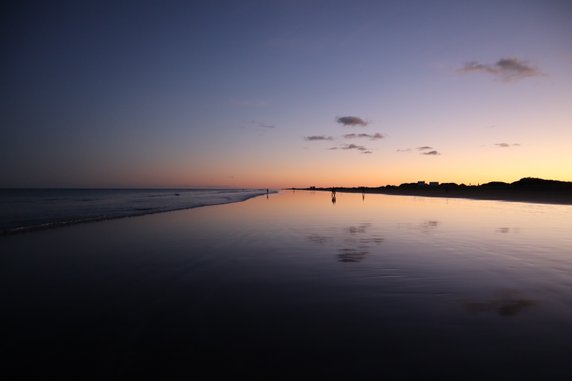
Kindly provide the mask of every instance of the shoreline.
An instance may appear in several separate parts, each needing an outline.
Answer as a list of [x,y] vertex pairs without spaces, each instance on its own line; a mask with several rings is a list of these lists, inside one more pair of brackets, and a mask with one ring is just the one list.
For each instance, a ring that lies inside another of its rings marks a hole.
[[[443,198],[461,198],[475,200],[484,200],[531,203],[562,205],[572,205],[572,194],[565,192],[555,192],[551,194],[538,194],[538,192],[490,192],[482,190],[450,191],[435,189],[425,189],[411,190],[368,188],[363,187],[355,188],[340,188],[335,188],[335,192],[346,193],[379,194],[389,195]],[[290,189],[310,191],[332,192],[332,188],[290,188]]]
[[[59,228],[91,223],[115,220],[146,216],[165,213],[187,210],[211,206],[222,205],[243,202],[253,198],[268,195],[267,193],[261,193],[259,194],[249,195],[244,198],[237,200],[228,200],[223,202],[211,204],[201,204],[164,210],[141,211],[126,215],[104,215],[92,217],[72,219],[65,219],[52,221],[39,224],[10,228],[0,229],[0,237],[10,236],[48,230]],[[277,193],[273,191],[269,193]]]

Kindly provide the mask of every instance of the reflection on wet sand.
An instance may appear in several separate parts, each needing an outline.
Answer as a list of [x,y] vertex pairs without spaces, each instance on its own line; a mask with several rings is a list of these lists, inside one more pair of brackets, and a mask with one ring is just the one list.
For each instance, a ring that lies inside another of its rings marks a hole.
[[495,229],[495,232],[503,234],[512,233],[510,232],[515,233],[515,234],[520,232],[520,229],[518,228],[502,227]]
[[339,250],[338,259],[339,262],[358,262],[364,259],[367,254],[370,252],[366,251],[361,251],[357,249],[353,248],[344,248]]
[[332,240],[334,237],[329,236],[325,236],[316,234],[312,234],[305,237],[310,241],[314,243],[323,244],[324,244],[328,241]]
[[362,243],[371,243],[380,244],[384,242],[384,239],[380,237],[372,237],[370,238],[363,238],[359,240]]
[[369,252],[370,247],[369,243],[379,243],[383,242],[383,238],[375,236],[371,236],[357,239],[354,235],[359,235],[368,234],[368,231],[372,225],[371,223],[362,223],[356,226],[351,226],[347,229],[351,236],[345,238],[344,242],[354,247],[344,248],[340,249],[337,257],[339,262],[358,262],[364,259]]
[[503,290],[498,292],[498,296],[490,300],[480,301],[469,301],[464,303],[467,311],[472,314],[477,314],[489,312],[495,312],[501,316],[508,317],[515,316],[524,311],[537,304],[535,300],[528,299],[522,295],[517,291],[511,290]]
[[337,258],[339,262],[358,262],[364,259],[370,253],[371,245],[379,245],[384,242],[384,238],[376,234],[372,234],[368,231],[373,225],[368,222],[350,226],[343,230],[342,234],[335,236],[316,234],[311,234],[306,236],[307,240],[315,244],[324,245],[328,243],[338,247],[342,245],[344,246],[338,250]]
[[430,220],[425,222],[424,221],[423,226],[429,227],[427,228],[437,227],[439,223],[439,221]]
[[440,221],[434,220],[428,220],[416,225],[407,223],[405,224],[398,224],[398,228],[403,228],[415,230],[419,231],[423,233],[429,233],[436,229],[440,225]]
[[434,230],[438,227],[439,223],[439,221],[433,220],[429,220],[424,222],[419,226],[419,230],[424,233],[428,233]]
[[372,225],[369,223],[363,223],[357,226],[350,226],[349,229],[350,234],[353,234],[366,233],[366,229]]

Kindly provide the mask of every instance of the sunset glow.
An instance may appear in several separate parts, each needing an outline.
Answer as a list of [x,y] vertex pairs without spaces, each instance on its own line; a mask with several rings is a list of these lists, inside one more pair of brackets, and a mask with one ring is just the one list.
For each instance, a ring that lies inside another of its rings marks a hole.
[[402,2],[369,1],[351,2],[230,1],[211,3],[181,2],[155,3],[115,9],[113,3],[73,3],[61,8],[42,2],[32,9],[14,4],[4,15],[2,39],[5,49],[2,78],[0,158],[3,167],[0,187],[176,187],[210,186],[241,187],[376,186],[423,180],[475,184],[496,180],[510,182],[525,176],[572,181],[572,5],[564,1]]

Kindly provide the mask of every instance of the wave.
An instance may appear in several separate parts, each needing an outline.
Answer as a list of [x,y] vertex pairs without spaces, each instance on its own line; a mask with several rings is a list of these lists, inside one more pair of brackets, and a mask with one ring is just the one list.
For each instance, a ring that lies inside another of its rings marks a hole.
[[258,196],[266,194],[266,190],[258,189],[253,190],[237,189],[178,189],[174,190],[130,189],[67,189],[62,190],[46,189],[27,189],[25,190],[0,190],[0,235],[9,235],[78,224],[122,218],[127,218],[193,208],[239,202]]

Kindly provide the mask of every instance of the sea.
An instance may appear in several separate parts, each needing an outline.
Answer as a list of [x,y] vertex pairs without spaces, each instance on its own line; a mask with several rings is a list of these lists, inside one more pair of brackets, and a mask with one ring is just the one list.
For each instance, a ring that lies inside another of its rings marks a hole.
[[137,216],[184,209],[243,201],[266,193],[266,189],[227,189],[183,188],[181,189],[0,189],[0,235],[19,233],[81,223]]

